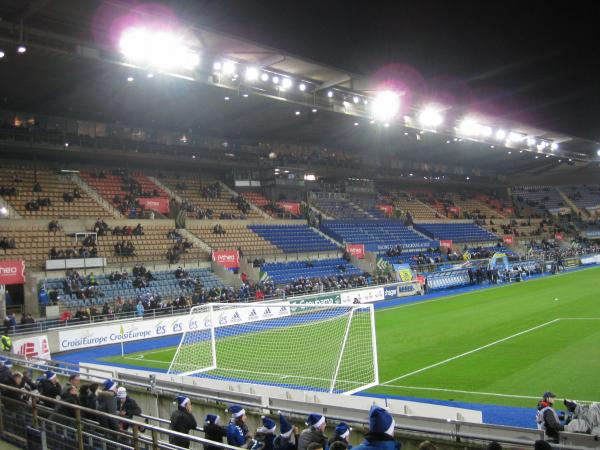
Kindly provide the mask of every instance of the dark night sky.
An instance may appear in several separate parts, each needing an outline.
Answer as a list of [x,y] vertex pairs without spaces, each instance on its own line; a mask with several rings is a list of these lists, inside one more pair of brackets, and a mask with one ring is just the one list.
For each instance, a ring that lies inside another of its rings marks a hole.
[[598,140],[600,133],[597,118],[600,114],[600,86],[596,60],[600,59],[600,3],[596,2],[488,1],[396,1],[306,0],[301,2],[261,0],[178,0],[170,2],[174,9],[187,8],[193,10],[197,23],[356,73],[370,75],[387,64],[399,64],[415,68],[425,82],[421,85],[426,89],[442,84],[461,102],[469,104],[476,99],[481,110],[550,129]]

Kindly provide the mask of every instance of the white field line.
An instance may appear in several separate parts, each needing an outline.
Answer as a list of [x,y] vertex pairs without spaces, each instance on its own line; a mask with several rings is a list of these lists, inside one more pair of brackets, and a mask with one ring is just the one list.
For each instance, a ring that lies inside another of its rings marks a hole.
[[[445,392],[465,394],[472,394],[485,396],[489,396],[509,398],[530,399],[539,400],[540,396],[531,396],[511,394],[507,394],[484,392],[475,391],[459,390],[440,388],[421,387],[415,386],[393,385],[387,385],[387,387],[402,389],[418,390],[427,391]],[[589,400],[579,400],[573,399],[573,401],[585,403],[592,403],[597,401]]]
[[447,363],[480,351],[514,338],[549,325],[557,322],[562,319],[558,318],[553,320],[552,320],[522,331],[484,345],[469,351],[451,357],[433,364],[399,376],[380,384],[381,385],[388,385],[393,382],[403,379]]
[[[384,307],[375,311],[376,314],[403,308],[412,307],[444,300],[460,296],[473,294],[478,292],[494,290],[504,288],[510,286],[515,286],[515,283],[507,283],[491,287],[474,289],[470,291],[457,293],[450,295],[437,297],[432,299],[415,302],[391,307]],[[535,279],[526,281],[525,283],[520,283],[522,285],[547,279],[551,275],[545,275]],[[557,277],[564,276],[579,272],[579,271],[575,272],[563,272],[552,276],[552,278]],[[598,269],[598,267],[591,267],[588,269],[583,269],[581,270]]]
[[147,362],[161,364],[166,365],[170,364],[170,362],[157,360],[148,359],[136,357],[130,357],[126,356],[122,359],[140,362]]

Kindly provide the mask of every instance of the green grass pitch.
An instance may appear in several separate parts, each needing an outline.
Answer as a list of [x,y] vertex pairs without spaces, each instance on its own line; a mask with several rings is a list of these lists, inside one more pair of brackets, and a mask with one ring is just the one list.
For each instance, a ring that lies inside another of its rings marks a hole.
[[[544,391],[551,390],[561,397],[600,402],[600,267],[526,282],[377,310],[376,317],[380,385],[369,390],[374,393],[516,406],[531,406]],[[167,368],[174,355],[175,347],[110,358],[104,360],[150,368]],[[328,360],[327,345],[319,348],[320,360]],[[313,359],[311,376],[318,378],[319,368]],[[269,381],[268,376],[255,376],[249,378]],[[341,377],[352,368],[341,368]],[[256,366],[268,367],[268,362],[261,362]]]

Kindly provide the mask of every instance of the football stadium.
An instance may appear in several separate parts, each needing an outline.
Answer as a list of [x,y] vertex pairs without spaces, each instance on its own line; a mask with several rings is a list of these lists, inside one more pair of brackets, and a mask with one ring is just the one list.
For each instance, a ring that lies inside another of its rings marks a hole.
[[[557,11],[506,11],[491,19],[472,5],[439,2],[435,13],[422,6],[385,5],[380,11],[361,2],[305,4],[240,1],[24,0],[0,3],[0,317],[0,448],[53,449],[361,450],[436,449],[600,449],[600,145],[594,118],[600,110],[600,97],[579,48],[589,31],[543,37],[523,26],[531,12],[543,21]],[[560,13],[592,23],[600,16],[592,6]],[[486,16],[489,29],[473,28],[470,20]],[[556,92],[571,77],[581,88]],[[505,40],[493,58],[486,45]],[[557,59],[571,71],[554,69]]]

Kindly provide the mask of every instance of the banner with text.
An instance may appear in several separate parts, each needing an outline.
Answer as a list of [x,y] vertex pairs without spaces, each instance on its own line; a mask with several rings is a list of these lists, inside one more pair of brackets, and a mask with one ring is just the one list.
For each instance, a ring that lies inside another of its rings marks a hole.
[[440,240],[439,243],[440,248],[443,248],[452,249],[452,244],[453,244],[452,240]]
[[51,354],[47,336],[45,335],[40,336],[36,336],[24,339],[19,339],[13,340],[13,352],[28,359],[34,359],[38,358],[42,360],[51,360]]
[[236,250],[216,250],[212,252],[212,257],[213,261],[222,266],[228,269],[235,268],[239,268],[239,252]]
[[504,235],[503,238],[503,242],[509,245],[512,245],[514,241],[514,239],[512,235]]
[[346,244],[346,249],[349,254],[359,259],[364,259],[365,255],[365,251],[364,244]]
[[296,202],[279,201],[278,203],[277,201],[277,206],[286,211],[294,215],[299,216],[300,214],[300,203]]
[[0,285],[4,285],[25,284],[25,260],[4,260],[0,262]]
[[[59,351],[66,351],[76,349],[106,345],[139,340],[157,338],[192,331],[211,329],[210,311],[203,311],[195,314],[179,316],[161,319],[140,320],[97,326],[90,326],[73,330],[59,331]],[[290,315],[290,308],[283,306],[271,306],[267,305],[261,306],[248,304],[248,307],[240,307],[215,311],[215,327],[221,327],[262,320],[266,320]]]
[[413,272],[409,264],[405,263],[403,264],[393,264],[394,270],[396,272],[398,281],[406,282],[407,281],[411,281],[413,278]]
[[169,203],[169,199],[162,197],[155,197],[147,198],[141,197],[137,199],[139,203],[143,207],[148,210],[153,210],[158,212],[162,214],[168,214],[170,210]]
[[349,291],[351,292],[346,292],[342,291],[341,296],[341,300],[342,304],[357,304],[370,303],[378,301],[384,300],[385,297],[384,292],[384,287],[374,287],[376,288],[371,288]]
[[381,210],[386,216],[391,217],[393,214],[393,205],[381,204],[376,206],[378,207],[377,208]]

